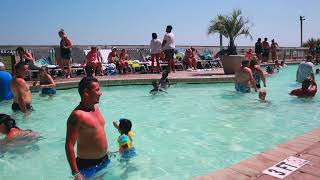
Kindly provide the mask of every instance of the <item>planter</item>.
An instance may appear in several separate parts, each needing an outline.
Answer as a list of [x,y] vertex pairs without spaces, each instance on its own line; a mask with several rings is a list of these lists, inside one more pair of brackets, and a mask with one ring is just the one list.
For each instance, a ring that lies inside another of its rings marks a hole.
[[241,65],[242,60],[246,59],[244,55],[230,55],[228,56],[224,56],[221,58],[222,66],[223,64],[224,73],[227,74],[235,74],[236,69],[238,69]]

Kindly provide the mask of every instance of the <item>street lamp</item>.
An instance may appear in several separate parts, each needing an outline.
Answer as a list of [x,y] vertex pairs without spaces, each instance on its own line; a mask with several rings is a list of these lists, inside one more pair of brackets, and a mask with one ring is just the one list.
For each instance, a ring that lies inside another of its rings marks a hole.
[[301,37],[301,48],[303,45],[303,21],[306,20],[304,16],[300,16],[300,23]]

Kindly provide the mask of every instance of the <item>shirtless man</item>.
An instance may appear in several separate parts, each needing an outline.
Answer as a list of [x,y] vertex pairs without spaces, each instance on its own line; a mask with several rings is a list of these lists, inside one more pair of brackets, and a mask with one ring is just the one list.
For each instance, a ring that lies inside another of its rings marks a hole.
[[29,87],[25,81],[24,79],[25,75],[28,70],[28,65],[23,62],[19,62],[15,67],[16,71],[16,76],[11,80],[10,84],[11,90],[13,94],[14,98],[14,101],[12,105],[12,110],[16,112],[19,111],[26,113],[31,110],[32,110],[31,101],[32,103],[32,96]]
[[[243,93],[249,93],[250,91],[250,86],[253,86],[253,87],[257,93],[257,90],[256,83],[253,77],[253,74],[250,68],[249,67],[249,61],[247,60],[243,60],[242,62],[242,66],[240,67],[238,71],[236,71],[235,76],[235,89]],[[251,85],[250,84],[251,82]]]
[[[109,159],[107,153],[108,148],[105,130],[104,131],[104,126],[105,122],[97,105],[95,104],[99,103],[100,96],[102,95],[99,84],[97,79],[91,76],[85,77],[80,81],[78,90],[81,98],[81,102],[73,111],[69,117],[67,123],[67,130],[65,148],[67,157],[74,179],[77,180],[83,179],[85,175],[85,170],[91,167],[95,167],[97,165],[103,165],[109,162]],[[77,156],[74,147],[74,146],[77,142]]]

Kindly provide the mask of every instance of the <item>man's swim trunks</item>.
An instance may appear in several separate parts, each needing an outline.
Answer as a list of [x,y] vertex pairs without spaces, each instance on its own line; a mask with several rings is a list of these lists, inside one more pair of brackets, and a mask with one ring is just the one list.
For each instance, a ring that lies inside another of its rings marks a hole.
[[43,88],[42,90],[42,94],[47,95],[52,95],[56,94],[56,89],[52,88]]
[[[18,111],[22,111],[21,110],[18,103],[14,102],[12,105],[12,110],[16,112]],[[28,110],[30,111],[33,110],[33,108],[31,104],[26,104],[27,111]]]
[[78,157],[77,156],[76,161],[78,168],[80,171],[85,170],[89,168],[94,167],[98,165],[103,164],[107,162],[109,162],[109,158],[107,153],[104,157],[97,159],[82,159]]
[[248,85],[242,84],[237,84],[236,82],[235,87],[236,91],[238,91],[244,93],[249,93],[250,91],[250,87],[246,86]]

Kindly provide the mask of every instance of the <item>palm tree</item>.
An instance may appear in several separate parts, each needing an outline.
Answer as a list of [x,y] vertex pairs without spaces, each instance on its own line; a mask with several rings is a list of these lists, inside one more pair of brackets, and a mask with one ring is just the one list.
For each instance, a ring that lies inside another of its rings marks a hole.
[[313,45],[316,46],[318,44],[320,44],[320,38],[316,39],[317,38],[312,38],[308,39],[306,42],[303,43],[303,47],[309,47]]
[[237,9],[236,9],[229,15],[219,15],[213,20],[212,20],[210,25],[208,29],[208,34],[210,35],[211,34],[220,33],[220,43],[222,43],[221,36],[223,36],[229,39],[228,50],[228,54],[230,55],[237,54],[236,50],[235,41],[238,36],[243,35],[246,37],[250,36],[250,40],[252,37],[249,31],[249,19],[241,15],[242,14],[241,10]]

